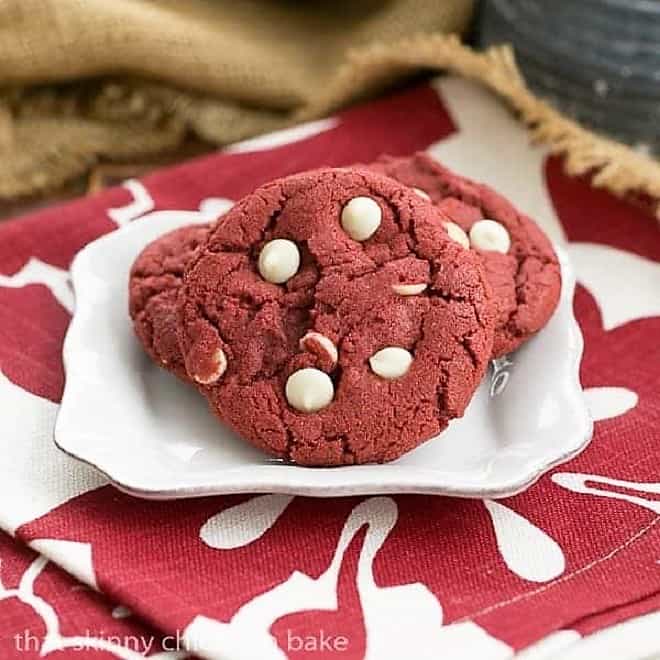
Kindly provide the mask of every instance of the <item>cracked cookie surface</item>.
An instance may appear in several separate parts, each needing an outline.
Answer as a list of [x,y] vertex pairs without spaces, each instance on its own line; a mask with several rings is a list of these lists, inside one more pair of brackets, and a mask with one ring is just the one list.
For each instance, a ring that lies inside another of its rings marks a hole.
[[[507,200],[487,186],[457,175],[424,153],[418,153],[411,157],[395,158],[386,156],[367,166],[371,170],[389,176],[427,196],[441,211],[443,216],[463,229],[471,241],[473,250],[481,257],[493,290],[496,320],[496,326],[492,357],[499,357],[516,349],[545,325],[557,306],[561,288],[561,276],[557,257],[549,240],[533,220],[517,210]],[[475,225],[485,219],[493,220],[500,227],[481,224],[475,232]]]
[[153,360],[165,369],[174,373],[185,382],[189,381],[178,344],[177,327],[176,302],[184,268],[194,252],[203,241],[208,231],[208,225],[189,225],[169,232],[149,244],[137,257],[131,269],[129,277],[129,313],[132,320],[135,333],[146,351]]
[[205,243],[188,263],[179,296],[179,341],[188,373],[220,419],[253,444],[280,458],[307,465],[338,465],[392,460],[442,431],[450,419],[462,415],[483,374],[491,354],[493,334],[491,291],[478,256],[451,241],[438,223],[434,207],[397,182],[361,169],[329,169],[291,176],[263,186],[237,203],[209,232]]

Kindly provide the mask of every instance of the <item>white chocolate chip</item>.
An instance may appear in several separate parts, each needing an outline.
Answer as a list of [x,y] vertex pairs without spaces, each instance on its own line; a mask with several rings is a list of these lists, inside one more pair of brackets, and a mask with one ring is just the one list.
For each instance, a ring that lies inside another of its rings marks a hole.
[[470,248],[470,241],[467,234],[465,232],[459,225],[450,221],[445,223],[445,227],[450,238],[461,245],[463,248],[468,249]]
[[381,209],[377,202],[369,197],[355,197],[348,202],[344,207],[341,214],[341,224],[343,228],[350,237],[357,241],[365,241],[375,233],[380,225],[382,217]]
[[285,282],[296,274],[300,265],[300,254],[297,246],[294,242],[284,239],[275,239],[265,244],[260,253],[258,263],[259,272],[266,281],[277,284],[281,284]]
[[392,290],[397,294],[403,296],[408,296],[417,295],[424,291],[427,287],[427,283],[420,283],[418,284],[396,284],[392,285]]
[[330,404],[334,396],[334,386],[328,375],[323,371],[313,368],[304,368],[293,373],[287,380],[285,388],[285,393],[288,403],[298,411],[309,413],[318,411]]
[[472,247],[486,251],[494,251],[506,254],[510,247],[510,237],[508,232],[504,226],[498,222],[486,219],[475,223],[470,230],[469,235]]
[[416,187],[412,187],[412,189],[418,196],[427,201],[431,201],[431,197],[425,191],[421,189]]
[[216,382],[225,373],[227,366],[227,361],[225,353],[222,349],[218,348],[213,355],[213,361],[216,366],[214,370],[207,376],[194,375],[194,380],[201,384],[207,385]]
[[369,360],[370,366],[374,373],[381,377],[389,380],[399,378],[407,373],[412,362],[413,358],[408,350],[398,347],[387,347],[375,353]]
[[310,345],[317,345],[326,353],[332,364],[336,363],[338,359],[337,349],[333,342],[326,336],[318,332],[310,331],[301,338],[299,344],[302,350],[309,350]]

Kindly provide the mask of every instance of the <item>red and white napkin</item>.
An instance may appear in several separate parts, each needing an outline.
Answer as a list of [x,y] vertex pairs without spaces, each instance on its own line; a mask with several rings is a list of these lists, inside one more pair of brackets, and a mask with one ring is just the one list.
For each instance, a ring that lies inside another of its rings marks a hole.
[[[248,143],[75,202],[0,225],[0,529],[0,658],[138,658],[163,652],[167,658],[184,657],[186,648],[201,657],[266,660],[270,658],[389,658],[504,659],[522,651],[525,658],[645,657],[660,648],[660,341],[660,229],[644,212],[563,174],[560,161],[529,145],[526,133],[488,93],[464,81],[448,78],[346,111],[338,116]],[[268,495],[221,497],[162,503],[141,501],[119,493],[99,474],[55,450],[50,437],[64,382],[60,350],[73,305],[67,270],[75,253],[88,242],[137,218],[163,210],[194,210],[208,197],[236,199],[268,179],[316,166],[368,162],[384,152],[402,156],[423,148],[461,173],[490,183],[538,220],[553,239],[565,242],[579,278],[574,307],[586,341],[581,377],[595,422],[594,441],[582,455],[552,471],[526,492],[499,502],[416,496],[315,499]]]

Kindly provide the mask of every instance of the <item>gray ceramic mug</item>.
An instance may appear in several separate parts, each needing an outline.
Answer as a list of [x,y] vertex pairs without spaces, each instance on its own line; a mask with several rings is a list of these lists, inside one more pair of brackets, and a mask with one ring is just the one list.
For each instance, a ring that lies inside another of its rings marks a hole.
[[513,43],[519,64],[531,88],[567,113],[595,129],[660,154],[660,0],[503,0],[482,0],[477,31],[479,43],[484,46],[506,42]]

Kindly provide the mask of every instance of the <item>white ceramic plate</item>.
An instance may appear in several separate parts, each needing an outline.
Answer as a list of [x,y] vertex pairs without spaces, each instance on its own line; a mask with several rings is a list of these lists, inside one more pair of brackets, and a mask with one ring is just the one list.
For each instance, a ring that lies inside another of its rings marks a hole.
[[584,342],[571,310],[575,279],[564,252],[559,250],[564,281],[560,305],[546,328],[517,352],[494,363],[462,419],[454,421],[440,438],[432,440],[390,464],[328,468],[306,468],[284,463],[253,448],[215,421],[201,396],[155,365],[147,358],[133,334],[127,311],[127,280],[131,263],[143,247],[158,236],[190,221],[190,216],[171,214],[166,217],[138,220],[90,244],[78,254],[71,269],[77,307],[64,344],[66,385],[55,429],[55,441],[63,451],[100,469],[120,489],[141,497],[163,499],[227,493],[270,492],[322,496],[386,493],[425,493],[472,497],[504,497],[523,490],[550,468],[576,455],[591,439],[592,425],[577,375]]

